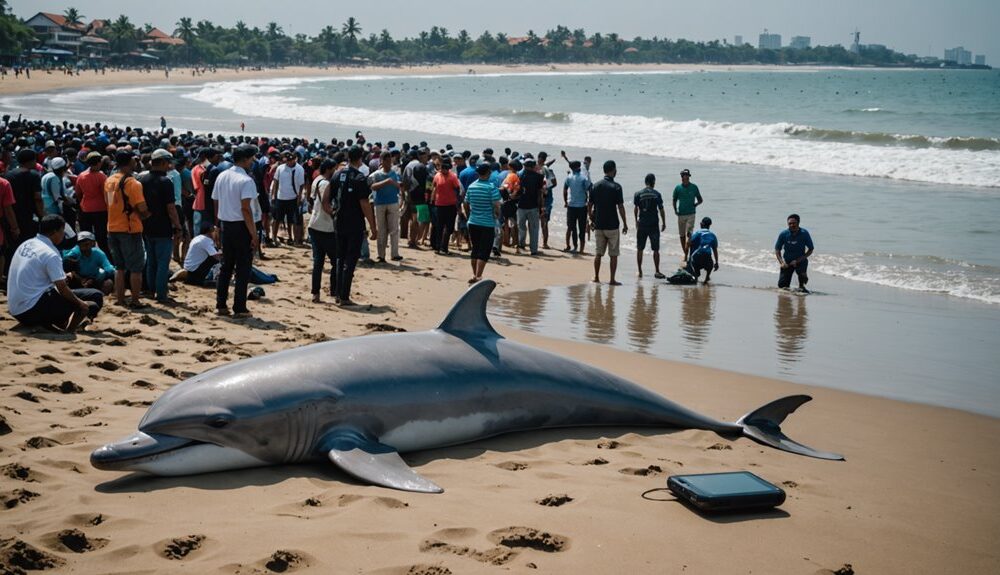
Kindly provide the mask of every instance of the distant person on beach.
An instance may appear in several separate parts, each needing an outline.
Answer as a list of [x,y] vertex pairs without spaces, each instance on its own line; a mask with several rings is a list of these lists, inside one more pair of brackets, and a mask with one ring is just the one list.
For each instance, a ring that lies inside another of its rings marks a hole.
[[538,168],[544,179],[544,209],[540,215],[540,219],[542,235],[542,249],[551,249],[549,245],[549,222],[551,217],[554,204],[554,190],[557,185],[557,179],[554,172],[549,166],[556,160],[547,160],[548,156],[544,150],[538,153]]
[[567,215],[566,245],[564,251],[572,251],[578,253],[585,253],[588,199],[591,186],[590,180],[581,173],[581,163],[577,161],[570,161],[570,173],[564,181],[563,197]]
[[533,159],[529,158],[524,161],[524,168],[519,177],[519,192],[513,196],[517,201],[517,218],[518,240],[516,252],[521,253],[528,245],[531,256],[539,255],[539,242],[540,218],[544,211],[545,179],[541,172],[541,166]]
[[408,234],[408,246],[419,250],[421,241],[427,233],[428,227],[431,220],[429,207],[427,203],[427,191],[428,171],[426,165],[429,158],[429,150],[422,148],[418,150],[411,150],[411,161],[405,166],[402,179],[403,188],[406,193],[411,222]]
[[374,193],[375,198],[375,216],[378,228],[377,251],[377,261],[383,264],[386,260],[386,252],[388,247],[391,261],[402,261],[399,249],[400,219],[400,185],[401,177],[399,173],[393,166],[393,159],[390,151],[382,151],[378,158],[381,166],[369,176],[370,186]]
[[474,276],[469,280],[470,285],[482,279],[483,273],[494,244],[495,231],[495,223],[500,216],[501,204],[501,194],[491,180],[492,170],[490,164],[484,162],[476,166],[477,179],[468,186],[463,205],[467,219],[471,246],[471,264]]
[[318,176],[314,180],[311,186],[312,195],[317,198],[314,202],[312,214],[308,226],[308,230],[312,251],[313,258],[311,292],[313,303],[321,303],[321,285],[324,265],[329,259],[330,267],[330,283],[329,292],[333,298],[335,294],[335,276],[337,263],[336,254],[336,239],[331,196],[329,190],[330,180],[339,162],[332,159],[326,159],[321,163]]
[[220,174],[213,187],[212,199],[217,202],[217,219],[221,222],[223,254],[222,263],[217,284],[216,310],[218,315],[229,315],[230,311],[227,304],[229,287],[235,270],[234,302],[232,312],[235,317],[249,317],[250,313],[246,306],[248,287],[253,257],[258,247],[258,238],[251,205],[257,194],[256,184],[248,172],[257,152],[256,146],[244,144],[234,149],[232,153],[234,166]]
[[62,257],[56,246],[63,242],[66,222],[60,215],[46,215],[40,220],[38,236],[22,243],[16,251],[11,264],[7,287],[8,306],[10,314],[24,326],[50,326],[70,332],[75,332],[86,318],[95,318],[103,305],[103,295],[99,289],[85,288],[71,290],[67,284]]
[[369,198],[370,192],[366,176],[359,170],[362,164],[363,150],[358,146],[352,146],[348,151],[349,165],[335,174],[329,191],[339,199],[337,213],[334,220],[337,239],[337,257],[335,297],[337,304],[343,307],[356,306],[351,297],[354,274],[361,250],[361,244],[365,239],[365,220],[370,227],[370,240],[377,240],[377,226]]
[[634,215],[636,222],[637,244],[637,261],[638,277],[642,278],[642,263],[645,248],[648,240],[652,251],[655,270],[654,278],[662,279],[666,277],[660,272],[660,232],[665,230],[665,215],[662,196],[655,188],[655,175],[651,173],[645,176],[645,188],[635,193],[633,200],[634,206]]
[[814,244],[808,231],[800,226],[800,218],[798,214],[790,214],[787,219],[787,229],[780,233],[775,244],[775,255],[780,267],[778,287],[785,289],[790,288],[792,274],[797,275],[800,291],[808,293],[806,286],[808,279],[807,273],[808,265],[808,259],[814,251]]
[[302,195],[308,191],[304,168],[298,162],[298,154],[294,152],[285,152],[282,157],[283,162],[277,166],[271,186],[271,194],[273,215],[272,220],[272,232],[274,239],[278,240],[278,232],[283,222],[286,224],[287,242],[300,245],[303,238],[303,220],[299,206],[302,199]]
[[596,245],[593,282],[600,283],[600,272],[602,256],[607,252],[610,257],[610,285],[621,285],[616,279],[616,274],[620,245],[620,235],[627,234],[628,229],[624,205],[622,188],[614,179],[617,173],[616,164],[613,160],[608,160],[603,165],[604,178],[593,186],[589,206],[589,217],[595,238]]
[[705,216],[700,223],[700,229],[693,233],[688,243],[688,252],[686,256],[688,272],[698,280],[702,269],[706,271],[705,283],[709,283],[712,271],[717,271],[719,266],[718,245],[717,237],[710,229],[712,222],[711,218]]
[[674,189],[672,197],[673,208],[678,222],[678,228],[682,253],[686,255],[688,250],[687,242],[694,229],[696,214],[696,209],[703,201],[698,186],[690,181],[691,172],[687,169],[680,171],[681,181]]

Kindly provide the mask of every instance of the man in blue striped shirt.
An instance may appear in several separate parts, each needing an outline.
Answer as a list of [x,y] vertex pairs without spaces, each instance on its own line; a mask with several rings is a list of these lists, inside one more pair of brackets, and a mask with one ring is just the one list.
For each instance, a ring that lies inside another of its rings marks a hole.
[[492,166],[485,162],[478,165],[476,169],[478,179],[468,186],[463,205],[467,219],[471,246],[471,261],[473,276],[469,281],[470,285],[482,279],[482,275],[492,249],[495,235],[494,224],[500,214],[500,192],[491,181]]

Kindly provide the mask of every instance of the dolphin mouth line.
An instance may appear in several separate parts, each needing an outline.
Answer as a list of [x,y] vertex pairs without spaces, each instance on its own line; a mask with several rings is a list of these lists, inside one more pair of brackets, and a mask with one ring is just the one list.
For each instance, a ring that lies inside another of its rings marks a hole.
[[202,441],[163,434],[150,435],[140,432],[122,441],[107,444],[93,452],[91,456],[91,463],[95,468],[107,470],[122,470],[141,463],[166,457],[178,451],[207,443]]

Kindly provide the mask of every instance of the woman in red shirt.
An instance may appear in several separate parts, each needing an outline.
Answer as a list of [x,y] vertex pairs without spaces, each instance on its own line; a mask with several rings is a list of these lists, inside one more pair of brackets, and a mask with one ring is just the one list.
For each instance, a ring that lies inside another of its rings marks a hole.
[[430,204],[436,207],[437,219],[437,228],[432,243],[437,254],[448,255],[451,235],[454,231],[461,188],[461,184],[456,174],[451,170],[452,164],[450,158],[443,158],[440,169],[433,178],[433,188]]
[[104,188],[107,177],[101,170],[103,158],[99,152],[93,151],[86,156],[87,171],[77,177],[75,188],[75,195],[80,207],[79,223],[81,231],[88,231],[93,233],[101,250],[108,254],[112,253],[107,244],[108,213],[104,192]]

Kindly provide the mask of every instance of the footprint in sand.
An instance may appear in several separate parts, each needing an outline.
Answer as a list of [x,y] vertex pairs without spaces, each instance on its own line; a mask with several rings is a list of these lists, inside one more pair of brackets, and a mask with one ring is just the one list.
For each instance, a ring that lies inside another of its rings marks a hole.
[[18,574],[28,571],[38,571],[55,568],[65,564],[65,560],[38,549],[23,541],[16,538],[0,539],[0,572]]
[[308,567],[310,564],[305,555],[294,551],[282,550],[278,550],[271,555],[264,563],[264,567],[272,572],[278,573],[282,573],[295,570],[302,567]]
[[469,558],[484,563],[495,565],[504,565],[517,557],[519,548],[525,548],[548,552],[557,552],[568,548],[568,539],[564,537],[528,527],[510,527],[492,531],[487,538],[497,546],[485,550],[481,550],[465,545],[447,542],[441,539],[461,539],[470,537],[477,532],[470,528],[445,529],[437,532],[421,543],[419,548],[421,552],[436,553],[446,553]]
[[72,394],[83,393],[84,388],[72,381],[63,381],[61,384],[57,385],[41,383],[35,386],[42,391],[53,393]]
[[[353,494],[344,494],[339,497],[337,503],[339,507],[344,507],[366,499],[370,500],[375,504],[379,506],[391,509],[400,509],[409,507],[408,503],[395,498],[382,496],[378,497],[370,497]],[[307,499],[306,505],[309,504]]]
[[52,447],[62,445],[60,442],[49,438],[38,436],[36,436],[29,439],[25,442],[25,447],[32,449],[39,449]]
[[0,467],[0,475],[13,479],[28,482],[36,482],[37,478],[30,468],[21,465],[17,463],[11,463]]
[[707,447],[706,450],[732,450],[732,446],[727,444],[717,443]]
[[39,494],[25,489],[15,489],[11,491],[0,493],[0,503],[3,509],[12,509],[20,504],[26,503],[40,496]]
[[34,403],[40,403],[39,397],[26,390],[24,390],[15,394],[15,396],[23,400],[28,401]]
[[543,498],[536,500],[536,503],[543,506],[553,507],[557,507],[573,501],[573,498],[565,494],[559,494],[557,495],[549,495]]
[[814,575],[854,575],[855,572],[851,564],[845,564],[836,570],[822,569],[815,572]]
[[434,553],[445,553],[473,559],[480,562],[498,566],[506,564],[515,558],[517,553],[508,549],[497,547],[481,551],[471,547],[460,545],[451,544],[437,539],[427,539],[420,543],[419,549],[421,552]]
[[50,364],[43,364],[36,367],[35,372],[39,374],[61,374],[65,372],[62,369],[54,365]]
[[649,476],[661,474],[664,470],[659,466],[655,465],[651,465],[645,468],[624,468],[619,470],[619,473],[638,476]]
[[598,449],[616,449],[620,447],[626,446],[628,445],[614,440],[606,440],[598,443],[597,446]]
[[410,566],[406,571],[406,575],[452,575],[453,571],[442,565],[435,565],[419,564]]
[[70,415],[76,417],[84,417],[98,410],[98,408],[93,406],[83,406],[85,407],[70,412]]
[[492,531],[487,537],[493,542],[499,545],[510,548],[527,548],[550,553],[563,551],[569,546],[569,540],[562,536],[553,534],[529,527],[509,527]]
[[594,458],[596,459],[589,460],[584,463],[584,465],[605,465],[609,463],[609,461],[603,458]]
[[167,559],[174,560],[180,560],[185,558],[191,553],[199,549],[203,544],[206,539],[205,535],[195,534],[180,538],[176,538],[163,541],[157,544],[158,554]]
[[101,538],[88,538],[84,532],[77,529],[66,529],[56,533],[52,534],[44,538],[49,548],[61,552],[85,553],[103,548],[108,544],[108,540]]
[[5,435],[11,433],[12,429],[8,423],[3,415],[0,415],[0,435]]
[[496,467],[507,470],[512,471],[519,471],[527,469],[529,467],[527,463],[518,462],[510,461],[495,464]]

